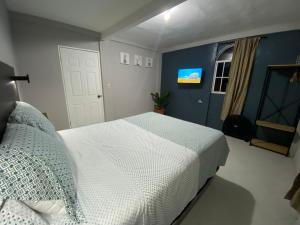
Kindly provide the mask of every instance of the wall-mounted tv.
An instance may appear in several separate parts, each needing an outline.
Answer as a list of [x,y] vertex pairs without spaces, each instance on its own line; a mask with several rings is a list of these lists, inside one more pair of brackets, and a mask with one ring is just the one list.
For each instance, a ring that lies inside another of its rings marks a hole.
[[188,84],[200,84],[201,82],[202,75],[203,69],[201,68],[189,68],[187,69],[180,69],[178,70],[178,74],[177,83]]

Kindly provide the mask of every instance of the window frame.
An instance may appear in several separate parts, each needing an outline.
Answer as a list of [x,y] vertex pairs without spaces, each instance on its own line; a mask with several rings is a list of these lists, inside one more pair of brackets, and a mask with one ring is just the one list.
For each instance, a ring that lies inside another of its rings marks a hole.
[[224,63],[222,73],[221,82],[220,87],[222,87],[223,78],[228,78],[229,80],[229,76],[227,77],[222,76],[224,75],[224,73],[225,63],[228,62],[232,63],[232,59],[228,59],[226,60],[216,60],[215,63],[214,72],[212,85],[211,92],[213,94],[220,94],[224,95],[226,92],[226,91],[224,92],[220,91],[216,91],[214,90],[217,72],[217,67],[219,63]]

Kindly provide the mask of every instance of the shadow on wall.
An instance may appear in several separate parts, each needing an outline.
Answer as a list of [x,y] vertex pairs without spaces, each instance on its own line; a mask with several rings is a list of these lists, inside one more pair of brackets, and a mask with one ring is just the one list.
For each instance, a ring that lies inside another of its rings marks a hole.
[[191,210],[183,220],[180,225],[201,225],[199,224],[208,225],[251,225],[255,201],[253,196],[249,191],[238,185],[216,176],[207,187],[199,198],[196,203]]

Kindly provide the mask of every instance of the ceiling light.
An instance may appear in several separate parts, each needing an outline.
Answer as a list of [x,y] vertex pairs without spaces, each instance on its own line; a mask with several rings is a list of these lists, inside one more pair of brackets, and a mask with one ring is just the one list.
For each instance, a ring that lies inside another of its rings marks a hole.
[[164,15],[164,19],[166,22],[170,19],[171,15],[171,10],[168,10],[163,13]]

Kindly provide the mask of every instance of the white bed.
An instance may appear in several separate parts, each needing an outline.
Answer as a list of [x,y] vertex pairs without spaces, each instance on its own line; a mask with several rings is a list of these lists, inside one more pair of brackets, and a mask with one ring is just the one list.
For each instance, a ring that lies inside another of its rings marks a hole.
[[[204,185],[207,180],[215,174],[217,167],[224,165],[229,151],[224,135],[216,130],[153,113],[148,113],[135,117],[99,124],[61,131],[58,132],[68,148],[76,166],[76,179],[78,190],[79,201],[86,218],[86,224],[109,225],[169,225],[182,211],[186,206],[196,195],[199,189]],[[48,218],[51,224],[62,224],[63,218]],[[177,131],[171,134],[171,130]]]

